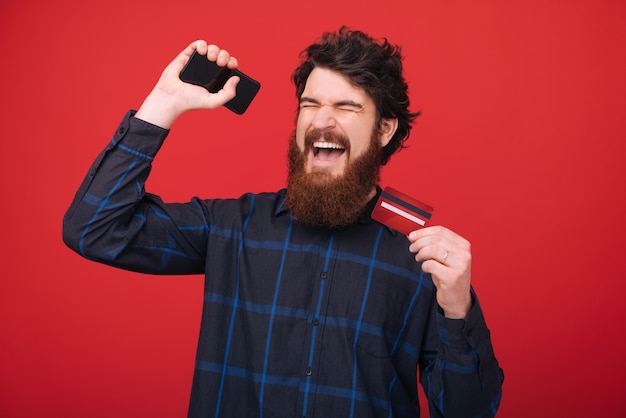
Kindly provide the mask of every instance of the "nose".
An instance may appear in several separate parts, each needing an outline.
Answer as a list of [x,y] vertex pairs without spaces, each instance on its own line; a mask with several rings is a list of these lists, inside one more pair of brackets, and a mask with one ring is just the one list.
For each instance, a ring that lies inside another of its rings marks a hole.
[[335,117],[335,113],[333,107],[329,105],[320,105],[316,110],[312,120],[311,124],[313,128],[318,129],[322,131],[330,130],[334,128],[336,123]]

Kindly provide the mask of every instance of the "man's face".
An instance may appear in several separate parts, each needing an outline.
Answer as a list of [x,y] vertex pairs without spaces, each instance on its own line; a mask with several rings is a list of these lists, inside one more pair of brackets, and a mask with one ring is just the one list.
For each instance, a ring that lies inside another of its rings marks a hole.
[[296,128],[296,143],[299,149],[305,153],[305,173],[326,173],[321,177],[334,177],[343,175],[349,162],[363,154],[370,144],[372,133],[376,127],[376,107],[372,98],[362,89],[351,84],[346,77],[337,72],[328,69],[316,67],[309,76],[300,100],[299,111]]
[[315,227],[336,228],[350,225],[356,222],[367,202],[375,193],[375,187],[378,181],[382,146],[386,144],[395,131],[396,120],[383,120],[382,129],[378,129],[374,102],[365,91],[350,84],[347,79],[338,73],[325,69],[315,68],[309,77],[301,98],[299,115],[295,132],[290,141],[289,154],[289,173],[287,195],[288,205],[297,221],[302,224]]

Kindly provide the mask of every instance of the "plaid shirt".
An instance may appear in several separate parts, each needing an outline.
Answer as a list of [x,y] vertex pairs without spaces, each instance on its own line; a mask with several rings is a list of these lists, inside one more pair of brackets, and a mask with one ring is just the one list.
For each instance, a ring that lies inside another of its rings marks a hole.
[[64,238],[67,244],[84,257],[129,270],[160,274],[205,274],[204,304],[189,412],[189,417],[419,417],[417,373],[427,395],[431,416],[493,416],[500,401],[502,374],[493,353],[488,331],[477,299],[466,321],[445,319],[436,303],[434,285],[408,250],[409,241],[404,236],[370,219],[369,208],[356,225],[335,231],[304,228],[295,223],[285,203],[284,189],[276,193],[247,194],[237,199],[194,200],[183,204],[163,203],[159,197],[145,193],[143,187],[155,155],[169,132],[132,117],[129,111],[112,140],[90,169],[65,217]]

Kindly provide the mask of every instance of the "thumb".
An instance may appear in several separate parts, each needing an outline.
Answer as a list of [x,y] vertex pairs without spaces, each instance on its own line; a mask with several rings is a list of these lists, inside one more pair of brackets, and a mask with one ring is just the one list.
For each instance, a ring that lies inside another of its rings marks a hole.
[[236,88],[240,80],[239,76],[231,76],[224,85],[222,89],[216,93],[219,97],[220,101],[224,100],[224,104],[225,103],[233,99],[236,95]]

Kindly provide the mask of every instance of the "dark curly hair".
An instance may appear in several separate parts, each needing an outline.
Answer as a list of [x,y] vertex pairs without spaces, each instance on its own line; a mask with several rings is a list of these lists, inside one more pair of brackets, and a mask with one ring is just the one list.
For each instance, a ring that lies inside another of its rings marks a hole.
[[365,90],[375,102],[377,111],[377,122],[380,129],[383,118],[398,118],[398,127],[390,142],[383,148],[382,165],[386,164],[393,153],[405,147],[414,120],[419,116],[421,112],[409,112],[408,86],[403,75],[401,48],[388,42],[386,38],[378,41],[363,32],[349,29],[343,25],[337,32],[328,32],[323,34],[319,41],[307,47],[300,55],[301,63],[293,72],[292,79],[296,88],[296,97],[300,99],[310,74],[315,67],[321,67],[339,72],[349,79],[352,84]]

